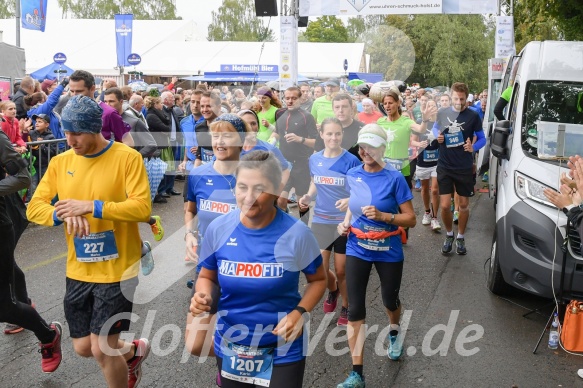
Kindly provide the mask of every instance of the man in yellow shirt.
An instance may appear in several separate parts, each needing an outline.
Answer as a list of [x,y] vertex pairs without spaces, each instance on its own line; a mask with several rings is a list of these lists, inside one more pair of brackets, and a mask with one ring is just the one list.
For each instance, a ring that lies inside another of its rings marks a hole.
[[[136,286],[142,247],[137,223],[147,221],[151,212],[151,201],[148,181],[141,154],[126,145],[107,140],[101,135],[102,119],[102,108],[88,96],[79,95],[71,98],[62,112],[61,119],[70,150],[53,158],[28,207],[27,214],[29,221],[52,227],[64,223],[68,250],[64,309],[76,353],[84,357],[94,357],[100,366],[108,386],[137,386],[141,377],[141,365],[151,348],[146,338],[127,343],[119,339],[120,332],[129,330],[133,296]],[[58,200],[53,206],[52,201],[58,194]]]

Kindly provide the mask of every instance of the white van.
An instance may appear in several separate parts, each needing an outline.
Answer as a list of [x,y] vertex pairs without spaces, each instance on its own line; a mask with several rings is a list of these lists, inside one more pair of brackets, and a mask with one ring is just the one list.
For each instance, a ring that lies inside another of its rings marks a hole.
[[[488,276],[488,288],[496,294],[504,293],[509,285],[533,294],[549,298],[553,296],[552,288],[559,290],[563,256],[562,246],[565,239],[567,219],[564,213],[551,204],[542,193],[545,188],[559,189],[560,172],[566,172],[567,157],[576,154],[583,155],[583,42],[547,41],[528,43],[521,53],[510,60],[502,91],[508,85],[513,85],[513,91],[505,115],[506,120],[497,123],[490,139],[489,187],[496,211],[496,224],[493,238]],[[563,289],[568,291],[571,297],[583,297],[583,261],[580,241],[577,231],[570,232],[566,250],[566,263]],[[511,74],[515,74],[514,79],[509,80]]]

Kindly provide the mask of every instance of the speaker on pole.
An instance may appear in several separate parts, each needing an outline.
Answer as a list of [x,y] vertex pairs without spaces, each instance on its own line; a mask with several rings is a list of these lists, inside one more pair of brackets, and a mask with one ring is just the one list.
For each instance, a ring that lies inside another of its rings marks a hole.
[[307,27],[308,23],[308,17],[306,16],[304,17],[299,17],[298,22],[298,27]]
[[256,17],[278,16],[277,7],[277,0],[255,0]]

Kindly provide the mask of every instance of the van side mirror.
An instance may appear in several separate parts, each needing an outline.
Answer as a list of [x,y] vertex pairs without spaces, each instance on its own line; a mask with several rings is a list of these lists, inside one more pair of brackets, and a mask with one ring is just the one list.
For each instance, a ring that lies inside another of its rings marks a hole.
[[490,148],[493,155],[498,158],[501,159],[509,160],[508,139],[510,132],[510,121],[506,120],[502,120],[497,122],[496,126],[493,131],[490,143]]

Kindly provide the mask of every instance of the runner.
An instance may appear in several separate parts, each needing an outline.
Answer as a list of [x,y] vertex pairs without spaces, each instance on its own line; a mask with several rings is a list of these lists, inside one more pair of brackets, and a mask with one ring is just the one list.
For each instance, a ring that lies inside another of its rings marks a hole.
[[[325,149],[312,155],[309,160],[310,174],[312,178],[308,192],[298,202],[301,211],[307,211],[311,202],[315,197],[316,201],[312,223],[312,230],[317,239],[324,262],[324,268],[327,274],[327,286],[329,293],[323,307],[325,313],[332,313],[336,310],[338,296],[342,295],[342,306],[337,325],[342,326],[347,325],[348,304],[345,269],[346,263],[346,237],[337,235],[337,224],[343,221],[347,210],[349,193],[347,189],[346,176],[347,171],[361,164],[356,157],[341,147],[343,140],[343,127],[341,121],[335,118],[327,118],[322,122],[319,132],[324,143]],[[334,248],[334,263],[335,273],[329,269],[331,253]]]
[[[65,224],[65,234],[68,246],[66,289],[64,300],[64,309],[75,351],[82,357],[95,357],[109,386],[137,386],[141,378],[143,361],[148,356],[150,348],[148,340],[144,338],[128,343],[120,340],[120,333],[129,329],[133,295],[137,286],[141,247],[138,223],[147,221],[151,212],[151,205],[149,185],[142,157],[138,152],[120,143],[106,140],[101,134],[102,122],[102,108],[92,99],[81,94],[71,98],[62,113],[62,123],[70,150],[53,158],[27,209],[28,219],[41,225],[54,226]],[[58,195],[59,200],[52,206],[52,200]]]
[[[439,206],[439,194],[436,169],[439,152],[439,145],[431,132],[421,135],[413,135],[414,139],[421,142],[419,155],[417,156],[416,176],[421,182],[421,194],[425,211],[422,221],[422,225],[431,225],[431,229],[436,232],[440,230],[441,226],[437,217]],[[429,118],[428,127],[432,128],[436,119],[436,115],[437,109]],[[428,106],[436,108],[436,104],[432,99],[427,102]]]
[[411,167],[408,159],[409,155],[409,145],[411,144],[417,148],[420,144],[415,141],[411,141],[412,132],[425,133],[427,126],[427,118],[432,112],[425,110],[422,112],[424,116],[421,124],[417,124],[412,120],[402,114],[402,109],[400,104],[399,93],[395,90],[390,90],[382,97],[382,103],[388,116],[378,119],[377,124],[387,131],[388,146],[386,147],[385,158],[387,158],[387,163],[402,173],[405,178],[410,189],[412,188],[410,169]]
[[[453,83],[452,88],[452,104],[450,108],[439,110],[433,129],[433,133],[439,144],[439,156],[437,168],[437,175],[442,213],[442,220],[448,234],[441,249],[442,255],[451,252],[454,242],[452,213],[450,209],[451,195],[455,191],[459,196],[459,211],[458,234],[455,240],[457,255],[463,255],[467,253],[464,234],[469,217],[469,199],[474,193],[473,168],[473,153],[485,145],[486,141],[478,114],[467,107],[466,101],[468,94],[468,87],[463,83]],[[477,136],[477,141],[472,145],[473,136]]]
[[337,385],[337,388],[362,388],[366,385],[363,370],[363,354],[365,337],[366,291],[373,264],[380,278],[382,299],[390,324],[388,356],[391,360],[399,360],[403,350],[399,324],[401,308],[399,294],[404,258],[401,239],[402,233],[399,227],[415,227],[416,219],[412,203],[413,196],[401,174],[383,161],[387,139],[386,131],[376,124],[368,124],[360,131],[359,142],[363,164],[352,169],[346,174],[350,190],[349,208],[344,221],[338,225],[338,232],[342,235],[348,235],[346,268],[348,296],[350,303],[348,315],[348,340],[352,356],[353,370],[345,381]]
[[[0,131],[0,232],[2,236],[0,240],[0,322],[8,322],[7,327],[14,331],[4,332],[8,334],[20,332],[23,328],[32,331],[40,342],[41,364],[42,371],[46,373],[54,372],[60,365],[62,358],[61,350],[62,328],[60,322],[53,322],[49,325],[38,313],[31,304],[27,294],[24,276],[21,270],[17,268],[14,256],[17,239],[22,231],[15,231],[11,213],[11,197],[17,196],[18,191],[29,186],[31,178],[21,157],[13,147],[8,137],[4,132]],[[0,116],[0,121],[4,120]]]
[[[205,259],[190,306],[191,315],[198,317],[216,309],[227,312],[219,316],[215,333],[214,346],[223,388],[266,386],[282,388],[302,388],[307,348],[304,344],[303,326],[311,311],[319,301],[325,291],[325,275],[316,240],[307,227],[275,206],[281,181],[281,172],[278,161],[269,152],[255,151],[243,157],[237,171],[236,199],[238,209],[217,219],[208,227],[201,254]],[[299,271],[304,273],[308,283],[301,297],[299,291]],[[234,325],[249,328],[240,335],[238,330],[233,333]],[[220,300],[213,296],[218,286],[221,290]]]
[[[187,206],[184,219],[186,228],[185,240],[186,244],[186,256],[185,260],[197,263],[196,274],[200,272],[203,263],[199,260],[200,250],[208,225],[219,216],[233,211],[236,207],[235,194],[235,172],[247,131],[247,127],[244,121],[236,115],[230,114],[224,114],[215,119],[210,126],[210,133],[212,141],[212,150],[216,159],[209,162],[192,170],[188,181]],[[203,350],[210,349],[212,355],[213,350],[210,346],[211,336],[207,336],[207,331],[198,329],[199,325],[204,325],[213,322],[215,310],[211,315],[193,323],[193,317],[188,314],[186,332],[185,336],[187,348],[192,354],[200,356]],[[194,289],[195,278],[186,284]]]
[[258,100],[261,105],[261,109],[258,113],[260,127],[257,135],[258,139],[271,142],[272,144],[276,144],[276,139],[273,133],[275,132],[276,115],[276,111],[283,107],[279,101],[273,94],[272,90],[267,87],[262,87],[257,90],[257,96]]

